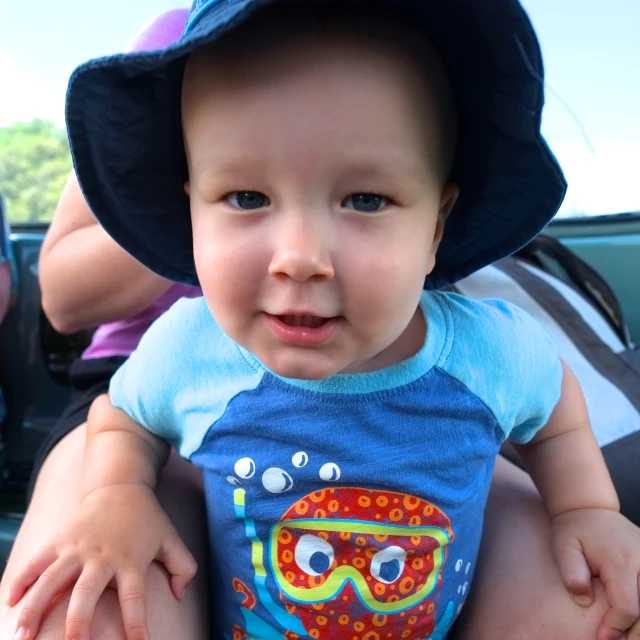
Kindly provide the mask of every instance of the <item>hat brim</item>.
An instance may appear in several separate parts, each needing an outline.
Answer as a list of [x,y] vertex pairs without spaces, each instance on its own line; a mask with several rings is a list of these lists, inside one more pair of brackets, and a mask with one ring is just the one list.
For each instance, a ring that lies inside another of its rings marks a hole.
[[[544,97],[542,61],[538,43],[528,17],[517,0],[478,1],[474,0],[387,0],[391,10],[410,12],[412,23],[423,30],[441,56],[451,78],[457,105],[460,141],[452,178],[461,186],[461,196],[449,218],[434,269],[426,281],[427,288],[442,288],[493,262],[517,251],[539,232],[557,212],[567,188],[562,172],[539,131]],[[149,268],[167,279],[191,285],[199,284],[193,259],[189,202],[184,190],[187,172],[180,115],[181,83],[186,60],[196,47],[215,40],[271,0],[246,0],[230,2],[221,1],[202,13],[179,42],[160,51],[125,54],[94,60],[79,67],[71,77],[68,91],[66,117],[75,170],[86,200],[102,226],[124,249]]]

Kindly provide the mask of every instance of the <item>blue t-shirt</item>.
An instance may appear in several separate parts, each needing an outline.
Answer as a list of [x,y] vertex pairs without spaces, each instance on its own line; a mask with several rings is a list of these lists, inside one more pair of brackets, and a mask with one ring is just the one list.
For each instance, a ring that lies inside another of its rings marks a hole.
[[338,375],[319,381],[283,379],[265,369],[257,359],[221,332],[202,298],[179,301],[151,327],[127,363],[115,374],[110,388],[112,402],[145,427],[168,441],[203,471],[207,500],[215,616],[223,637],[269,640],[294,637],[368,640],[445,638],[468,593],[479,545],[485,504],[496,455],[505,438],[524,444],[545,424],[560,396],[562,369],[555,345],[532,318],[515,306],[497,300],[473,301],[454,294],[424,292],[420,303],[428,326],[424,347],[412,358],[380,371]]

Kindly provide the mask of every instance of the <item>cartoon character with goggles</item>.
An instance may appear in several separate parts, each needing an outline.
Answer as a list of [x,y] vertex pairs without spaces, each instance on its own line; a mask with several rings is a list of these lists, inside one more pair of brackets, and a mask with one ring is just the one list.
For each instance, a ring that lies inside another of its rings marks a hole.
[[[329,638],[358,636],[362,640],[405,639],[416,640],[444,638],[454,619],[454,604],[450,601],[436,626],[436,609],[448,547],[454,537],[449,519],[442,511],[423,499],[402,493],[350,487],[337,487],[308,494],[291,506],[270,530],[267,553],[268,563],[279,590],[282,604],[274,602],[266,587],[267,572],[264,565],[264,545],[257,535],[253,521],[245,516],[245,489],[234,489],[235,515],[244,521],[245,533],[251,542],[256,594],[239,579],[234,579],[234,588],[243,598],[244,628],[235,626],[233,639],[281,640],[285,638]],[[258,599],[278,623],[288,630],[284,636],[252,611]]]

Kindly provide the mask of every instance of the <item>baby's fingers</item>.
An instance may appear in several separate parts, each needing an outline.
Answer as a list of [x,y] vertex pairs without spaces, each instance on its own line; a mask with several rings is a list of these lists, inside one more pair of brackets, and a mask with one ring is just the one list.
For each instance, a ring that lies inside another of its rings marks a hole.
[[578,604],[582,606],[589,606],[593,601],[591,572],[579,542],[574,538],[564,540],[557,540],[554,545],[554,552],[563,583]]
[[[628,632],[627,636],[627,640],[640,640],[640,620],[638,620],[631,628]],[[639,598],[640,600],[640,576],[637,577],[637,583]]]
[[627,568],[623,566],[612,568],[603,568],[600,573],[600,578],[605,588],[610,607],[606,613],[598,634],[598,640],[619,640],[627,630],[631,628],[640,616],[640,606],[638,588],[638,579],[637,574],[629,572]]
[[97,603],[113,576],[113,572],[110,567],[85,567],[74,588],[70,600],[67,614],[66,627],[66,640],[84,640],[89,638],[89,628]]
[[25,592],[58,558],[58,552],[54,545],[50,544],[37,551],[31,559],[14,577],[9,586],[9,592],[5,599],[5,603],[9,606],[13,606],[21,600]]
[[36,638],[43,615],[51,605],[56,596],[71,584],[79,571],[77,564],[63,559],[59,559],[41,574],[29,593],[25,596],[23,605],[17,621],[15,639],[23,640]]
[[118,576],[118,584],[117,584],[120,606],[127,640],[149,640],[149,635],[147,627],[146,608],[146,576],[138,573],[130,572]]
[[172,591],[175,597],[179,600],[183,596],[185,589],[195,576],[197,571],[197,564],[195,560],[187,547],[180,537],[176,534],[163,543],[158,559],[165,567],[171,576],[170,582]]

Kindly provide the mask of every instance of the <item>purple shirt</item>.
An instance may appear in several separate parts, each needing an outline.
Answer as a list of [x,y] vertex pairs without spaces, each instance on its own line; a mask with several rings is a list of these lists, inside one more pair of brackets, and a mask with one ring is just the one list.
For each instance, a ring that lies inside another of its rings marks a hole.
[[[176,284],[143,311],[129,318],[100,326],[94,334],[91,344],[83,354],[82,359],[88,359],[115,356],[129,356],[137,346],[142,336],[153,322],[157,318],[167,310],[179,299],[183,297],[193,298],[203,294],[199,288]],[[154,19],[135,37],[130,47],[130,51],[141,51],[163,48],[178,40],[183,32],[189,12],[186,8],[167,11]]]
[[175,42],[182,36],[187,20],[189,13],[189,8],[179,8],[171,10],[165,12],[155,18],[135,36],[129,47],[130,51],[145,51],[163,48]]
[[90,345],[82,355],[82,359],[100,358],[114,356],[123,356],[128,357],[136,348],[142,336],[153,322],[173,305],[179,299],[185,297],[192,298],[202,296],[201,288],[175,284],[152,304],[141,312],[127,319],[101,325],[94,334]]

